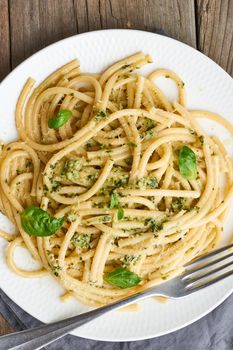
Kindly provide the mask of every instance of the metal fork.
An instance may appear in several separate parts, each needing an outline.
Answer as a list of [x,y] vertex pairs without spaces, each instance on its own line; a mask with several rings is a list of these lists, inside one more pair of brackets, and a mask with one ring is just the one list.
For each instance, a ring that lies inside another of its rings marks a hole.
[[113,310],[115,310],[132,303],[149,297],[158,295],[167,296],[171,298],[177,298],[184,297],[190,294],[198,291],[233,275],[233,269],[229,269],[233,264],[233,243],[202,256],[185,266],[183,274],[155,287],[146,290],[130,296],[114,303],[88,312],[83,314],[50,324],[46,324],[36,328],[14,333],[0,337],[0,350],[35,350],[47,345],[64,336],[73,330]]

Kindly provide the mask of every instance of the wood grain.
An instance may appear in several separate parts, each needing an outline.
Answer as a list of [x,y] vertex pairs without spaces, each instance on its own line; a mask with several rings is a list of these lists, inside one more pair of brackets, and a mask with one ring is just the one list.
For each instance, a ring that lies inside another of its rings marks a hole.
[[72,35],[76,33],[76,22],[74,14],[73,0],[67,0],[63,1],[57,0],[10,0],[11,39],[12,66],[14,67],[26,58],[35,52],[51,43]]
[[0,313],[0,336],[6,334],[10,333],[14,331],[9,325],[3,318]]
[[211,58],[226,70],[230,74],[233,76],[233,0],[197,0],[197,6],[196,11],[197,23],[198,45],[198,49]]
[[94,30],[110,28],[128,28],[145,30],[155,32],[159,32],[162,30],[169,36],[182,41],[196,48],[195,14],[194,0],[108,0],[74,0],[75,11],[76,15],[78,32],[90,31]]
[[0,82],[10,70],[11,69],[10,60],[10,44],[9,29],[9,25],[8,4],[8,0],[0,0]]

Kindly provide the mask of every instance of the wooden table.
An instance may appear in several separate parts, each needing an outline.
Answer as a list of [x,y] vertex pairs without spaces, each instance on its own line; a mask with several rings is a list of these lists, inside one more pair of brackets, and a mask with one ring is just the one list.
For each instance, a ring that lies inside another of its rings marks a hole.
[[[22,61],[40,49],[56,41],[78,33],[108,28],[125,28],[138,29],[156,32],[162,29],[169,36],[184,42],[206,54],[226,70],[233,77],[233,0],[0,0],[0,80]],[[0,335],[13,331],[0,315]]]

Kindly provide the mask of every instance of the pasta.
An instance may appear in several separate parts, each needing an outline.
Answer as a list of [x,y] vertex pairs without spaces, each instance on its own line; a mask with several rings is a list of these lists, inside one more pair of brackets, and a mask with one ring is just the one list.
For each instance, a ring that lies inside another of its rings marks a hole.
[[[16,108],[16,124],[20,139],[2,147],[0,155],[0,209],[15,225],[17,230],[14,236],[0,230],[0,236],[9,241],[6,256],[7,262],[11,270],[23,277],[38,277],[50,273],[67,290],[62,299],[72,296],[89,305],[98,306],[110,303],[140,290],[163,282],[181,273],[184,265],[195,257],[212,249],[223,236],[223,225],[233,193],[233,174],[232,161],[220,139],[206,135],[198,123],[198,118],[208,118],[223,124],[233,135],[233,125],[213,112],[186,109],[185,85],[178,75],[166,69],[156,70],[146,78],[138,73],[140,68],[151,62],[151,58],[143,53],[137,53],[114,64],[100,74],[81,74],[78,60],[71,61],[53,73],[33,90],[34,80],[29,78],[20,94]],[[14,252],[18,245],[24,246],[41,265],[41,269],[34,271],[22,270],[14,261]],[[171,102],[156,84],[156,79],[161,76],[172,80],[177,85],[178,101]]]

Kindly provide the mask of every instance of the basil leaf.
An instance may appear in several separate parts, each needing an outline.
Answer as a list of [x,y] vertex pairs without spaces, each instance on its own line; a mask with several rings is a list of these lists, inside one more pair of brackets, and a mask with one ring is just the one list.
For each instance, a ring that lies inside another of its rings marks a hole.
[[114,193],[111,194],[110,209],[112,209],[118,206],[118,199],[116,194]]
[[51,118],[48,120],[48,124],[49,128],[53,129],[57,129],[64,125],[71,117],[72,116],[72,112],[69,110],[63,109],[65,110],[61,110],[57,113],[56,117]]
[[122,207],[119,207],[117,212],[117,216],[118,220],[122,220],[124,217],[124,211]]
[[64,221],[64,217],[60,218],[56,218],[52,216],[46,211],[45,211],[38,207],[32,206],[31,206],[27,208],[21,213],[21,223],[23,228],[25,232],[31,236],[38,236],[42,237],[49,236],[55,234],[58,229],[63,225]]
[[136,274],[124,268],[117,268],[117,269],[111,272],[107,275],[104,278],[105,281],[110,284],[118,287],[123,289],[133,287],[139,284],[141,280],[141,278]]
[[188,180],[192,180],[196,179],[197,175],[197,167],[196,156],[194,152],[189,147],[185,146],[184,146],[180,149],[179,156],[179,167],[180,173],[182,177]]

